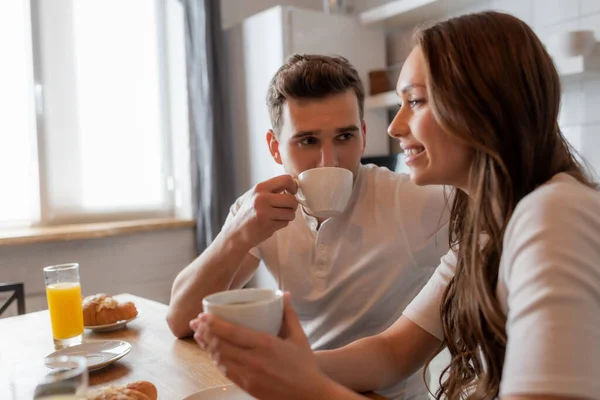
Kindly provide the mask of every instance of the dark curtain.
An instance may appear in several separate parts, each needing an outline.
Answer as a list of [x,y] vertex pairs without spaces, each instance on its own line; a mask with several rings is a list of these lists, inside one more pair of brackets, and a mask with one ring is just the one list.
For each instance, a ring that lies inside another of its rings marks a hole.
[[182,0],[185,12],[188,94],[189,100],[189,115],[191,135],[192,189],[196,230],[197,250],[200,254],[212,241],[219,231],[226,218],[229,207],[235,200],[233,142],[226,111],[227,103],[226,70],[224,39],[221,25],[220,0]]

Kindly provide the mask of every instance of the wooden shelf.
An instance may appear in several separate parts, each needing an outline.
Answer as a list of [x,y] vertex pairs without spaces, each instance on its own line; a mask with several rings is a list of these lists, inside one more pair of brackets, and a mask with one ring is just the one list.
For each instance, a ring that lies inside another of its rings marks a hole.
[[393,91],[390,91],[366,97],[365,102],[365,109],[370,110],[391,108],[398,107],[399,99],[397,94]]
[[478,3],[479,0],[396,0],[363,12],[359,16],[360,22],[364,25],[385,28],[396,28],[408,25],[413,25],[428,21],[433,21],[448,17],[456,11],[474,4]]
[[581,56],[567,57],[554,56],[554,61],[562,81],[566,83],[576,81],[590,77],[600,77],[600,42],[597,42],[589,55],[585,57]]

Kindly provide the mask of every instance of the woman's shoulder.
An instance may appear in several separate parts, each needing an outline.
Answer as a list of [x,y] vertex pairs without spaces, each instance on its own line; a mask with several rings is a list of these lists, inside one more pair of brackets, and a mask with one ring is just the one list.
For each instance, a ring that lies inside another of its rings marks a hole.
[[574,258],[587,264],[593,259],[594,266],[600,254],[600,192],[583,184],[567,174],[559,174],[521,200],[512,216],[505,233],[503,247],[503,261],[506,272],[515,271],[533,271],[532,265],[546,265],[546,270],[559,269],[572,265]]
[[580,182],[570,175],[563,173],[559,173],[547,182],[523,198],[516,207],[512,219],[526,217],[529,219],[535,217],[542,218],[547,222],[558,219],[573,217],[582,217],[587,218],[591,216],[600,221],[600,192]]

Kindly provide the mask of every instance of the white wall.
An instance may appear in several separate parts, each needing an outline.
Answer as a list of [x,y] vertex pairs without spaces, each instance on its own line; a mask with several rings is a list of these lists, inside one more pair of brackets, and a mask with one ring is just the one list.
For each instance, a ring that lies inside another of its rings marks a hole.
[[221,9],[222,27],[227,28],[240,22],[244,19],[265,9],[278,5],[288,5],[303,8],[323,10],[323,0],[221,0]]
[[[71,262],[80,262],[80,276],[83,294],[87,295],[102,292],[110,294],[131,293],[168,304],[172,283],[177,273],[195,258],[194,231],[190,228],[129,234],[100,239],[78,240],[0,247],[0,282],[25,282],[27,312],[47,309],[42,268],[49,265]],[[11,306],[11,312],[16,307]]]

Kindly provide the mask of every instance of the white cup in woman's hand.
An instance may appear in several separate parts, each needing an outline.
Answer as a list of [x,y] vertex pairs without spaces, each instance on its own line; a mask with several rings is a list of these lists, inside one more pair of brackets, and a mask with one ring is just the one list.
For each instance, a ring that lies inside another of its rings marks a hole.
[[256,288],[258,289],[246,289],[232,290],[215,293],[204,298],[203,303],[204,312],[215,315],[231,323],[243,326],[258,331],[273,335],[277,335],[281,327],[283,316],[283,292],[279,290],[265,289]]

